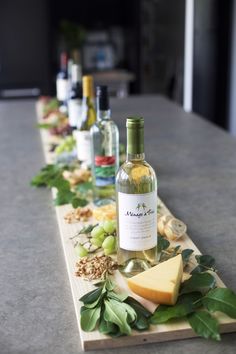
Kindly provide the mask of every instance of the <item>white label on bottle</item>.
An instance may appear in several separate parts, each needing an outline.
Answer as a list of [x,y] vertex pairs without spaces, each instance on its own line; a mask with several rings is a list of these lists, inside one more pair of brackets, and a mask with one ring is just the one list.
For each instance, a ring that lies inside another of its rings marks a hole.
[[77,157],[79,161],[82,161],[88,163],[86,164],[91,164],[91,139],[90,132],[88,131],[75,131],[76,144],[77,148]]
[[80,122],[81,118],[81,100],[77,99],[70,99],[68,102],[68,107],[69,123],[71,127],[77,127],[79,122]]
[[60,101],[66,101],[68,97],[68,80],[66,79],[59,79],[61,78],[57,79],[56,83],[57,99]]
[[120,192],[118,194],[119,218],[119,238],[120,248],[131,251],[142,251],[150,249],[157,245],[157,195],[156,190],[152,192],[143,194],[128,194]]

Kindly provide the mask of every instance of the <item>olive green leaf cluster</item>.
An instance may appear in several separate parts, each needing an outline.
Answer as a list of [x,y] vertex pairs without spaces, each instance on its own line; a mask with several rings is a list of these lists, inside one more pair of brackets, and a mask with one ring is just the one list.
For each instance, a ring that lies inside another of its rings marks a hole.
[[173,319],[186,319],[197,335],[206,338],[210,338],[217,341],[221,339],[219,331],[219,324],[216,317],[212,313],[219,311],[227,315],[232,318],[236,318],[236,294],[231,290],[227,288],[217,288],[215,277],[208,270],[214,270],[215,264],[214,258],[208,255],[195,256],[195,257],[198,264],[192,272],[192,276],[181,285],[179,296],[177,302],[174,306],[170,306],[162,305],[158,306],[150,320],[151,324],[156,324],[165,323]]
[[80,320],[81,328],[85,331],[92,331],[97,328],[101,333],[109,335],[113,337],[118,337],[122,335],[130,335],[133,328],[134,329],[140,331],[149,329],[149,320],[151,316],[151,313],[137,301],[133,298],[123,293],[117,293],[115,290],[115,284],[108,278],[105,282],[101,283],[96,289],[84,295],[80,300],[84,304],[81,308],[81,316]]
[[57,189],[57,193],[53,204],[58,205],[71,204],[74,208],[86,206],[89,202],[84,198],[80,198],[77,192],[72,191],[70,185],[68,181],[64,179],[63,175],[63,171],[69,167],[67,165],[53,164],[48,164],[40,170],[38,174],[31,180],[31,185],[35,187],[47,187],[51,188],[53,187]]

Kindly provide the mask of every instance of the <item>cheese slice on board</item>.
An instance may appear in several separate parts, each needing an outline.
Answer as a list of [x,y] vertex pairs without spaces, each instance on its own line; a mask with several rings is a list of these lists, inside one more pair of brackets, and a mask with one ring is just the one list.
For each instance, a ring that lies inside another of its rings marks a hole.
[[174,305],[177,299],[183,272],[183,267],[182,256],[178,255],[147,270],[129,279],[128,280],[128,285],[131,290],[135,293],[140,296],[156,303],[161,304]]

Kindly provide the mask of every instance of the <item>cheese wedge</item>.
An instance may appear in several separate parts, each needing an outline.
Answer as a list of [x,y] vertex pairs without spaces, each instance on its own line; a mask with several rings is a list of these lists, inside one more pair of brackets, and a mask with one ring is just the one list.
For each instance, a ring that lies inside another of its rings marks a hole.
[[128,285],[131,290],[136,294],[142,297],[151,301],[159,304],[174,305],[177,299],[183,272],[183,267],[182,256],[178,255],[143,272],[133,277],[128,279]]

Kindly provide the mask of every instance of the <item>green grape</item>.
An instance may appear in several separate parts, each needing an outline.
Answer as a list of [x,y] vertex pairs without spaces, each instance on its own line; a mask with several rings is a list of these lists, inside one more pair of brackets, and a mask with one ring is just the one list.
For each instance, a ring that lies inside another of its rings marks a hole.
[[102,235],[104,234],[104,230],[102,226],[95,226],[92,231],[91,234],[92,237],[94,238],[98,238]]
[[106,221],[103,223],[103,227],[106,233],[110,234],[114,233],[114,232],[116,229],[116,223],[113,221]]
[[109,249],[104,249],[104,254],[107,256],[115,252],[115,250],[111,249],[113,250]]
[[56,154],[60,154],[66,151],[67,152],[69,152],[73,150],[75,146],[76,143],[73,137],[71,136],[70,136],[66,138],[60,143],[55,150]]
[[102,234],[97,238],[103,242],[105,239],[105,233]]
[[76,255],[81,258],[87,256],[88,252],[88,250],[80,244],[78,244],[77,246],[76,244],[75,251]]
[[101,247],[103,242],[103,241],[98,238],[91,238],[90,243],[91,241],[91,244],[97,247]]
[[115,237],[110,235],[111,236],[106,237],[102,244],[102,247],[105,249],[114,250],[114,247],[116,242]]

